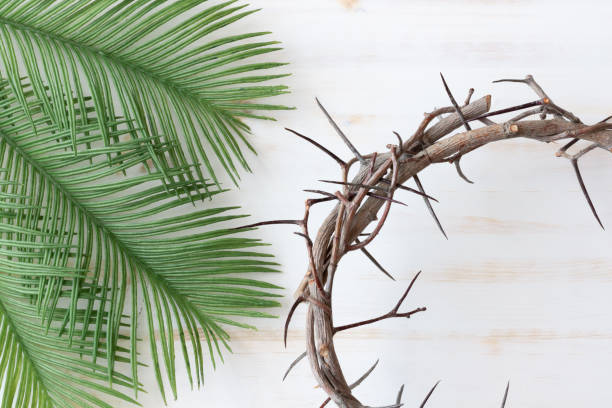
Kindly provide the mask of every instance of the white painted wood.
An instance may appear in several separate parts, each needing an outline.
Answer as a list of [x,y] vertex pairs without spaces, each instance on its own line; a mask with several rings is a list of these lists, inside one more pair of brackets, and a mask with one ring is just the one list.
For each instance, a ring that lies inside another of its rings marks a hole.
[[[465,173],[477,183],[471,186],[459,179],[450,165],[439,165],[426,170],[421,179],[428,191],[441,201],[435,208],[450,237],[447,242],[438,232],[420,198],[401,193],[409,208],[394,207],[390,220],[371,249],[399,280],[391,283],[357,253],[346,258],[340,267],[335,296],[337,320],[341,324],[383,313],[392,305],[418,269],[424,272],[405,305],[409,307],[425,305],[430,310],[409,320],[389,321],[339,335],[337,346],[349,381],[360,376],[378,357],[381,364],[357,390],[357,395],[372,406],[392,403],[401,384],[405,384],[405,406],[417,406],[436,380],[443,380],[427,407],[498,407],[507,380],[512,381],[507,407],[553,407],[608,406],[612,398],[609,385],[612,363],[612,233],[600,231],[585,203],[567,160],[553,157],[557,147],[517,140],[482,148],[462,161]],[[249,158],[255,174],[244,175],[240,190],[226,194],[217,204],[242,203],[255,220],[301,217],[306,188],[328,188],[314,180],[339,177],[335,163],[283,130],[286,125],[311,136],[346,158],[348,153],[315,106],[313,98],[317,95],[362,152],[380,150],[393,140],[393,129],[409,137],[425,111],[448,103],[437,73],[442,70],[457,98],[462,101],[469,87],[475,87],[477,96],[493,93],[493,109],[537,99],[526,87],[513,84],[490,84],[495,79],[533,74],[556,102],[591,123],[611,114],[610,55],[612,5],[605,1],[507,1],[253,0],[262,11],[238,24],[251,31],[272,30],[286,47],[279,56],[289,62],[291,94],[280,99],[298,110],[278,114],[278,123],[253,122],[253,142],[260,154]],[[325,398],[323,391],[316,389],[307,364],[302,362],[283,384],[280,379],[288,364],[304,350],[304,310],[300,308],[293,319],[287,350],[282,346],[282,326],[293,292],[305,271],[306,260],[303,243],[288,225],[261,229],[257,234],[270,243],[285,273],[271,278],[286,288],[280,319],[258,322],[259,332],[231,330],[233,351],[208,379],[203,390],[191,391],[184,375],[174,407],[317,407]],[[583,173],[603,222],[612,227],[612,157],[597,151],[582,162]],[[162,407],[151,370],[143,370],[150,393],[141,397],[144,407]],[[313,213],[311,231],[327,212],[322,207]]]

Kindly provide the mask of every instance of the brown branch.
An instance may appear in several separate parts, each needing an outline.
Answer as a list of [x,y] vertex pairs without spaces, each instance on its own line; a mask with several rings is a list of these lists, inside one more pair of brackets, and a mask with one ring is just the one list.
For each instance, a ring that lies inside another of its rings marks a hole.
[[[529,86],[541,99],[546,100],[546,109],[552,109],[554,114],[564,117],[574,123],[581,124],[581,120],[570,112],[565,110],[553,103],[546,93],[541,87],[535,80],[532,75],[528,75],[523,79],[504,79],[493,81],[493,83],[506,82],[516,82],[525,84]],[[541,118],[544,119],[545,115]]]
[[[350,251],[363,248],[371,242],[375,238],[382,228],[386,220],[390,210],[391,204],[395,201],[392,199],[394,190],[392,190],[387,198],[386,204],[381,217],[378,223],[375,227],[371,234],[364,239],[365,240],[354,245],[348,245],[347,251]],[[391,185],[395,185],[397,183],[397,179],[399,168],[397,157],[395,151],[395,147],[391,147],[392,172]],[[381,199],[385,197],[376,196],[375,198]]]
[[346,325],[335,327],[333,331],[334,334],[338,332],[343,331],[362,326],[378,322],[379,321],[391,318],[410,318],[414,314],[421,312],[426,311],[426,307],[420,307],[411,311],[403,313],[397,313],[400,307],[409,293],[413,286],[416,280],[420,276],[421,270],[414,276],[408,287],[394,307],[388,312],[378,317],[354,323]]
[[[397,189],[409,189],[402,184],[414,177],[418,190],[410,189],[423,197],[439,228],[444,232],[429,200],[433,199],[425,193],[418,174],[431,164],[446,162],[457,163],[462,156],[489,143],[514,138],[526,138],[547,143],[565,139],[572,140],[557,153],[574,161],[596,147],[612,150],[612,124],[604,121],[590,126],[583,125],[576,116],[554,104],[532,77],[528,75],[525,79],[508,81],[525,83],[535,91],[540,100],[489,113],[491,101],[490,95],[471,101],[472,91],[470,91],[465,106],[458,108],[455,101],[454,106],[441,108],[427,114],[410,138],[404,141],[396,134],[401,147],[389,147],[390,151],[362,156],[348,141],[347,145],[356,155],[342,167],[342,182],[333,182],[344,187],[334,194],[317,190],[308,191],[326,196],[319,200],[334,201],[336,205],[319,227],[317,234],[308,251],[308,271],[296,293],[309,302],[306,323],[306,352],[315,380],[334,403],[343,408],[365,408],[352,393],[351,387],[345,378],[334,346],[334,333],[396,317],[407,317],[426,309],[420,308],[404,313],[397,312],[408,295],[416,277],[391,311],[378,317],[342,326],[334,325],[332,293],[335,276],[341,259],[351,250],[360,249],[367,253],[366,246],[378,236],[385,223]],[[508,121],[498,124],[489,120],[488,116],[522,110],[528,109]],[[591,144],[573,157],[566,152],[575,140],[585,140]],[[459,132],[459,128],[477,120],[486,126]],[[348,180],[349,168],[359,161],[361,165],[352,180]],[[275,223],[291,223],[307,228],[307,215],[302,221],[280,220]],[[344,140],[348,140],[324,110],[332,125]],[[529,116],[538,113],[545,115],[535,120],[525,119]],[[393,407],[400,407],[402,388]],[[358,240],[367,229],[372,231],[363,241]],[[436,383],[423,402],[423,407],[436,387]],[[544,120],[548,113],[553,115],[553,119]],[[304,237],[309,237],[307,230],[301,230]],[[318,284],[310,271],[321,280]],[[584,185],[578,169],[579,182]],[[432,124],[434,118],[441,119]]]

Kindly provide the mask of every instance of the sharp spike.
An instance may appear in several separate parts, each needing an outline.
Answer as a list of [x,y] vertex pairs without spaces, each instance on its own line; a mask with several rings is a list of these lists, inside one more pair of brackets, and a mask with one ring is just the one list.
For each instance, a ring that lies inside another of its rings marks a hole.
[[423,271],[419,271],[413,278],[410,283],[406,290],[395,306],[392,310],[395,314],[397,312],[405,299],[411,290],[418,277],[419,277],[422,272]]
[[285,348],[287,344],[287,336],[289,324],[292,317],[292,316],[299,305],[300,304],[304,301],[304,298],[300,296],[301,297],[297,298],[290,309],[285,322],[284,329],[284,333],[283,337]]
[[332,126],[347,146],[352,152],[362,165],[367,165],[367,161],[363,157],[357,150],[347,137],[342,131],[327,111],[321,103],[318,98],[315,98],[318,105]]
[[[420,196],[425,197],[436,202],[440,202],[437,199],[431,196],[420,191],[407,186],[405,186],[401,184],[396,184],[396,188],[411,192]],[[386,184],[390,184],[390,182],[389,181],[385,179],[381,179],[380,181]]]
[[398,140],[400,150],[401,150],[403,145],[403,141],[399,133],[395,131],[393,131],[393,132],[397,138]]
[[407,206],[408,205],[404,203],[397,200],[395,200],[389,197],[382,196],[372,193],[368,192],[367,195],[375,198],[387,201],[405,206]]
[[404,389],[404,384],[402,384],[398,392],[395,403],[398,404],[402,403],[401,402],[402,396]]
[[232,228],[232,230],[237,230],[256,227],[260,226],[269,225],[287,224],[292,225],[301,225],[303,221],[301,220],[273,220],[271,221],[265,221],[246,225],[238,227]]
[[418,179],[418,175],[415,174],[413,177],[418,188],[421,193],[423,193],[423,198],[430,213],[434,219],[438,227],[446,239],[448,239],[448,238],[437,216],[434,211],[432,206],[424,190],[419,178]]
[[317,142],[310,138],[294,130],[287,128],[284,129],[307,141],[315,146],[321,150],[337,162],[342,167],[346,165],[346,163],[336,155],[332,152]]
[[293,368],[307,355],[307,352],[303,352],[301,355],[292,362],[286,371],[282,379],[282,381],[284,381]]
[[460,166],[460,162],[461,156],[459,156],[454,162],[457,172],[460,177],[467,182],[471,184],[474,184],[474,182],[467,178],[463,172]]
[[503,398],[501,405],[501,408],[505,408],[506,403],[509,390],[509,382],[508,380],[505,390]]
[[[387,271],[385,269],[374,257],[367,249],[363,248],[361,248],[361,250],[372,263],[382,272],[388,277],[395,282],[395,278]],[[359,239],[355,239],[355,242],[360,243]]]
[[605,229],[597,213],[593,203],[591,199],[587,190],[579,169],[577,159],[572,159],[571,162],[573,167],[580,186],[582,191],[593,214],[595,218],[601,227],[604,231]]
[[538,106],[544,104],[544,100],[538,100],[518,105],[503,109],[489,112],[480,116],[474,118],[469,120],[470,121],[480,120],[488,117],[498,115],[515,111],[531,107]]
[[357,380],[349,386],[351,390],[352,389],[353,389],[360,385],[373,371],[375,369],[379,362],[378,358],[375,363]]
[[437,381],[428,393],[420,406],[420,408],[423,408],[426,404],[436,388],[440,382],[441,381]]
[[470,131],[471,129],[470,125],[468,123],[463,115],[461,109],[452,94],[448,86],[442,73],[440,73],[440,76],[442,80],[444,87],[451,102],[455,110],[461,121],[466,129],[466,130]]

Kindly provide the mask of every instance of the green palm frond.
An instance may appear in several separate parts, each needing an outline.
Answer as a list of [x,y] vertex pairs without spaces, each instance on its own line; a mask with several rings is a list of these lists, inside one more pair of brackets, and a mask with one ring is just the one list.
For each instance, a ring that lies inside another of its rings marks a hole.
[[[269,71],[285,64],[260,61],[257,57],[279,49],[276,41],[259,40],[269,32],[223,35],[223,28],[253,13],[235,0],[212,4],[205,0],[60,0],[52,1],[30,0],[0,0],[0,59],[4,72],[18,98],[23,99],[18,78],[25,76],[29,77],[34,92],[44,103],[42,109],[64,130],[68,130],[72,150],[76,150],[76,108],[70,101],[90,93],[100,118],[99,126],[107,141],[110,137],[104,120],[120,116],[133,120],[140,113],[132,95],[138,95],[143,108],[151,117],[149,125],[154,133],[162,134],[165,142],[182,146],[172,160],[175,168],[204,163],[209,177],[218,182],[208,155],[214,155],[235,182],[238,175],[235,161],[248,170],[247,163],[241,150],[241,144],[253,150],[245,136],[250,130],[241,117],[271,119],[260,111],[287,109],[281,106],[247,101],[286,93],[286,86],[260,84],[286,75]],[[198,165],[194,171],[202,184],[204,177]]]
[[[106,360],[104,338],[99,341],[97,350],[93,350],[94,343],[89,339],[93,334],[69,342],[56,326],[46,329],[41,326],[36,307],[28,301],[29,296],[36,292],[36,282],[28,278],[0,274],[0,383],[2,388],[1,407],[39,407],[44,408],[82,406],[95,406],[111,408],[113,406],[94,394],[103,394],[107,397],[116,398],[135,403],[127,394],[104,384],[112,383],[128,390],[137,386],[132,378],[116,371],[108,372],[106,366],[92,361],[92,356],[97,355]],[[129,351],[118,346],[113,360],[120,362],[129,362]],[[54,318],[56,322],[66,314],[66,310],[57,308]],[[84,318],[80,312],[78,319]]]
[[[53,393],[77,393],[79,406],[105,406],[102,401],[78,392],[82,386],[121,397],[111,386],[129,386],[138,391],[138,306],[143,305],[144,326],[153,360],[153,369],[165,401],[164,383],[168,383],[176,399],[175,353],[182,354],[192,386],[203,381],[205,356],[221,355],[221,348],[229,348],[225,324],[250,328],[235,316],[270,317],[257,309],[279,306],[270,290],[278,287],[262,281],[247,278],[243,275],[255,272],[276,272],[276,263],[255,249],[263,244],[258,240],[235,235],[240,231],[217,226],[243,216],[232,214],[237,207],[198,209],[193,200],[204,197],[206,186],[193,176],[194,166],[175,166],[168,164],[177,153],[177,146],[155,134],[136,96],[131,96],[136,109],[136,121],[98,116],[95,97],[78,96],[62,111],[51,113],[53,86],[41,86],[47,93],[42,94],[20,79],[18,84],[0,81],[0,331],[0,340],[5,347],[0,352],[0,374],[9,379],[4,387],[35,387],[40,403],[21,406],[60,406]],[[37,354],[47,341],[64,351],[48,361]],[[75,384],[63,381],[65,369],[87,377]],[[38,326],[30,331],[24,319],[39,317]],[[71,117],[72,123],[67,128],[57,119]],[[119,374],[119,365],[127,365],[129,374]],[[57,391],[43,391],[57,383]],[[26,382],[13,381],[16,373]],[[68,359],[62,370],[55,366]],[[175,350],[175,336],[182,351]],[[187,343],[192,342],[193,350],[188,352]]]

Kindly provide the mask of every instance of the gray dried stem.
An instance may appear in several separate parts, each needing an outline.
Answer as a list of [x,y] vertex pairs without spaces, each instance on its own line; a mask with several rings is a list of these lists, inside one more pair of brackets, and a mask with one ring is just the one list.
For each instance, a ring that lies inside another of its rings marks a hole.
[[[469,91],[467,103],[460,108],[448,90],[453,106],[438,109],[426,115],[411,138],[399,145],[387,145],[387,151],[362,156],[325,110],[325,115],[352,153],[354,158],[345,162],[317,143],[299,134],[329,155],[342,167],[342,190],[331,193],[315,190],[327,196],[326,201],[335,200],[337,204],[320,226],[315,239],[311,241],[308,234],[308,216],[310,207],[317,201],[307,200],[304,219],[300,221],[284,220],[280,223],[298,224],[302,229],[301,234],[307,240],[308,266],[306,274],[296,293],[297,301],[295,307],[302,301],[308,305],[306,324],[306,353],[315,379],[331,400],[341,408],[361,408],[365,406],[352,394],[352,385],[347,382],[337,356],[334,344],[334,333],[393,317],[407,317],[426,309],[418,308],[406,313],[398,312],[415,280],[390,312],[373,319],[338,327],[334,325],[332,304],[333,282],[338,265],[344,255],[353,250],[364,249],[380,234],[392,205],[394,192],[411,178],[418,180],[418,174],[431,164],[458,161],[463,155],[489,143],[515,138],[524,138],[545,142],[567,139],[588,141],[590,146],[571,156],[567,152],[573,141],[557,153],[571,160],[588,203],[600,223],[577,166],[577,159],[596,148],[612,150],[612,124],[603,121],[591,126],[584,125],[576,116],[555,104],[531,76],[522,79],[502,80],[498,82],[519,82],[527,85],[536,92],[540,100],[489,113],[491,104],[490,94],[470,102],[473,91]],[[537,110],[528,111],[503,123],[493,123],[486,117],[523,109],[538,106]],[[348,170],[354,163],[359,163],[359,170],[351,182],[347,181]],[[429,199],[419,182],[419,190],[435,218]],[[473,129],[468,124],[477,120],[484,122],[485,126]],[[365,229],[373,222],[377,222],[371,233],[364,234]],[[536,113],[542,114],[538,120],[526,120],[528,116]],[[393,406],[401,406],[401,393]],[[430,125],[435,117],[443,117],[437,123]],[[453,134],[461,125],[467,130]],[[547,114],[553,115],[553,119],[546,119]]]

